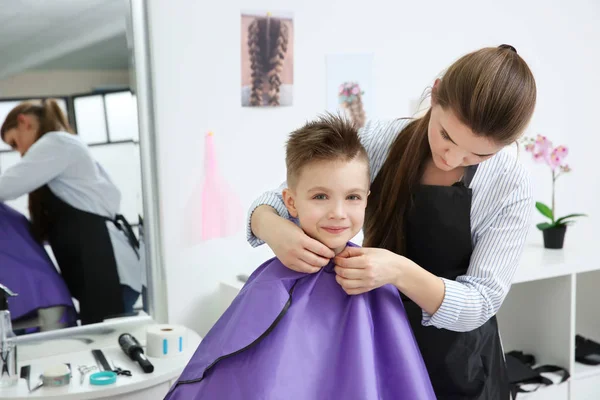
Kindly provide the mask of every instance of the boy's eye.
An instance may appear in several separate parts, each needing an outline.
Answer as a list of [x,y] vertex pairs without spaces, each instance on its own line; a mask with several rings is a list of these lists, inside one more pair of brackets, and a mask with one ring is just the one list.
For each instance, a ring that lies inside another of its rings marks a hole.
[[318,194],[314,196],[313,199],[320,200],[324,200],[326,199],[326,195],[324,194]]

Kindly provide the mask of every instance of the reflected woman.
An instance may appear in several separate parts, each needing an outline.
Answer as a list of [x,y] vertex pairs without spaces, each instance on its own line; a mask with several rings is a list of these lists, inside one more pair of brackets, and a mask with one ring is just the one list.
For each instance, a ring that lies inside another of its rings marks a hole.
[[79,136],[73,134],[65,115],[55,100],[47,99],[41,103],[25,102],[11,110],[0,129],[0,135],[3,141],[21,154],[21,160],[0,175],[0,201],[12,200],[29,193],[29,208],[33,234],[41,242],[47,242],[51,247],[62,274],[72,295],[79,301],[81,324],[99,323],[107,318],[133,312],[133,307],[142,290],[142,280],[145,270],[138,240],[124,217],[118,214],[121,197],[120,192],[106,172],[93,158],[88,147]]

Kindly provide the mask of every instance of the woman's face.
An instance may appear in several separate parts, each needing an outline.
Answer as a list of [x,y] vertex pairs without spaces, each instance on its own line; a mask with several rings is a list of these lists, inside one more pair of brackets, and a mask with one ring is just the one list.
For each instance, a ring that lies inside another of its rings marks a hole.
[[477,164],[489,158],[501,150],[504,146],[494,142],[487,138],[475,135],[470,128],[463,124],[450,109],[446,110],[439,105],[434,103],[432,106],[428,130],[428,138],[434,163],[436,167],[444,171],[450,171],[459,167],[464,167]]
[[17,151],[23,156],[29,149],[37,139],[37,133],[39,129],[39,123],[36,117],[26,114],[20,114],[17,118],[17,127],[7,130],[4,135],[4,141],[12,148]]

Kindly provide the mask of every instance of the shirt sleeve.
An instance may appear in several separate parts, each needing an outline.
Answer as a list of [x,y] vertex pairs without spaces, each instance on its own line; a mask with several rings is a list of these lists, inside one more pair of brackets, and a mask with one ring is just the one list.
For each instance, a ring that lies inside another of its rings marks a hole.
[[33,144],[27,152],[19,162],[6,170],[0,176],[0,201],[13,200],[21,196],[29,193],[37,189],[55,178],[63,172],[70,163],[72,159],[64,149],[64,145],[51,134],[46,134]]
[[445,286],[445,296],[439,309],[432,315],[423,311],[422,324],[459,332],[471,331],[479,327],[497,313],[509,290],[521,257],[530,227],[534,202],[530,180],[527,174],[523,173],[512,177],[521,181],[504,202],[501,210],[487,228],[478,235],[466,275],[460,276],[455,280],[443,279]]
[[[395,119],[382,121],[372,120],[368,121],[359,131],[360,140],[367,153],[369,160],[371,181],[372,183],[386,159],[391,145],[407,121],[403,119]],[[251,205],[247,214],[246,233],[247,241],[253,247],[257,247],[265,243],[254,235],[251,229],[251,218],[254,211],[261,205],[268,205],[274,208],[282,218],[291,219],[283,201],[282,192],[287,186],[287,182],[283,182],[278,188],[264,193],[257,198]]]

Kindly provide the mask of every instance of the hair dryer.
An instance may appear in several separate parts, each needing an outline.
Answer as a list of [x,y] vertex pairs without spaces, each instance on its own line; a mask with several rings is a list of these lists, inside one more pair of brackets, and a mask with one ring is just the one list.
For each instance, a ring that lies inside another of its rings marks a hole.
[[121,348],[133,361],[137,361],[140,365],[145,373],[149,373],[153,372],[154,368],[152,364],[145,355],[142,347],[135,337],[128,333],[124,333],[119,337],[118,341]]

